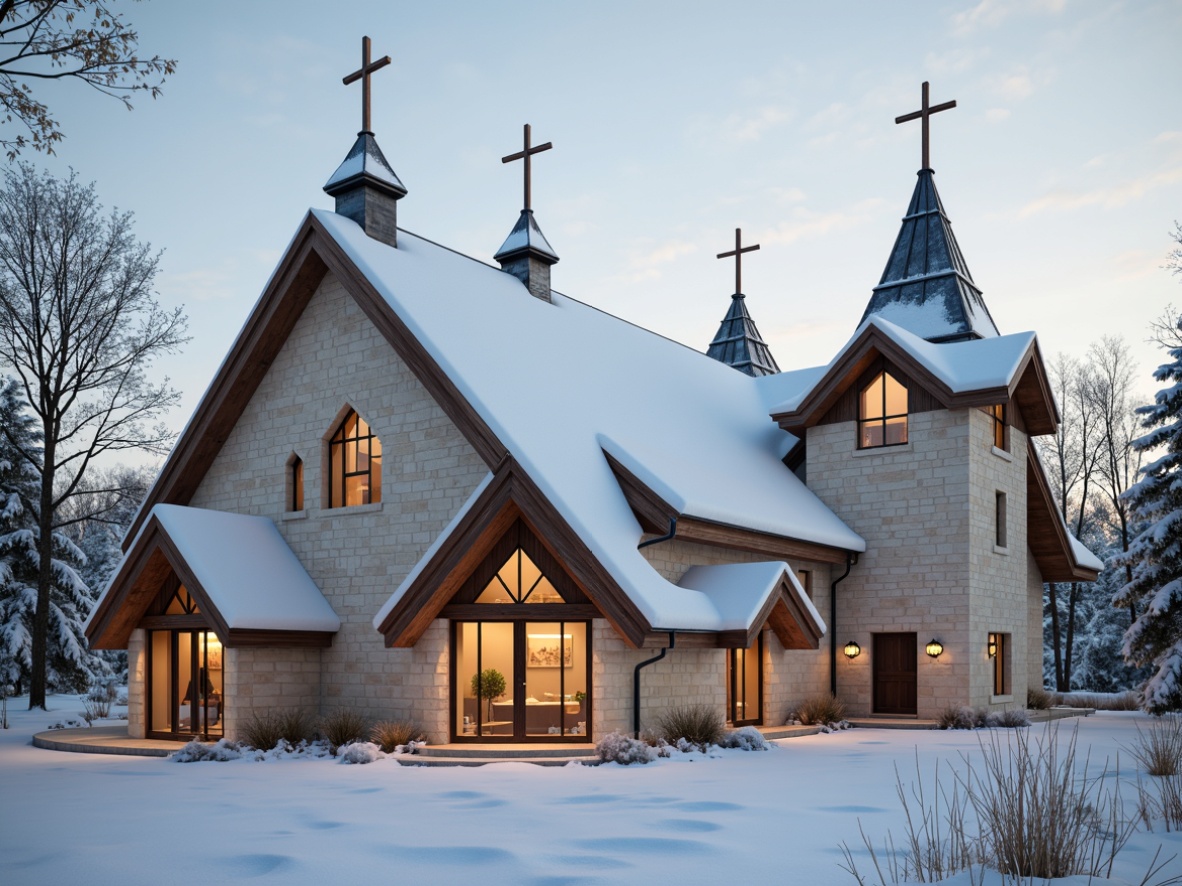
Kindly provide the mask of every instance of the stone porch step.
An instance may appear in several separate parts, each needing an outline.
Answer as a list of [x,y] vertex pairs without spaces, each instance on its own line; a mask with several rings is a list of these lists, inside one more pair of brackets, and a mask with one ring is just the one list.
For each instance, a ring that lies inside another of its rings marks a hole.
[[109,727],[75,728],[45,731],[34,734],[32,742],[35,747],[53,750],[79,753],[166,757],[183,747],[181,742],[128,738],[127,725]]
[[819,726],[787,725],[774,727],[757,727],[766,740],[773,740],[798,737],[817,734],[821,731]]
[[424,745],[413,755],[398,757],[399,764],[409,766],[476,766],[496,762],[526,762],[538,765],[561,766],[573,761],[588,764],[598,764],[598,760],[594,744],[586,743],[554,745],[532,744],[461,744]]

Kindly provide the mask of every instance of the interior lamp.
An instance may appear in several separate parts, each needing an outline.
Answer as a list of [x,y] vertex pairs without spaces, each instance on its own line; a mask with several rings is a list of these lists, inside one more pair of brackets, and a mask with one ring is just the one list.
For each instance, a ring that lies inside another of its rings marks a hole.
[[926,645],[925,650],[927,654],[934,659],[938,658],[944,651],[944,646],[938,639],[933,639]]
[[992,659],[996,656],[998,649],[997,634],[991,633],[988,638],[988,643],[987,647],[988,653],[988,657]]
[[844,653],[850,661],[855,658],[860,654],[861,650],[860,646],[852,640],[846,644],[844,648]]

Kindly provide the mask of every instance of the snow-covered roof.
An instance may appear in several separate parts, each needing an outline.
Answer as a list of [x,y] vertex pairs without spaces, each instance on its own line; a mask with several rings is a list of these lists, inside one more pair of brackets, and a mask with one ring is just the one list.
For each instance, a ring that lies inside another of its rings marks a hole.
[[[137,557],[140,539],[153,528],[155,518],[200,586],[229,629],[334,632],[340,629],[340,620],[271,521],[267,518],[170,504],[155,505],[125,557]],[[101,597],[90,618],[105,607]],[[114,581],[104,592],[103,598],[115,591]]]
[[[794,439],[771,423],[755,380],[690,349],[555,292],[552,304],[530,297],[515,277],[402,231],[397,250],[366,236],[356,224],[334,213],[313,210],[316,219],[387,302],[653,627],[722,631],[719,610],[709,594],[675,586],[660,576],[636,548],[642,534],[604,454],[605,448],[691,516],[852,551],[865,551],[865,542],[836,517],[780,461]],[[766,595],[764,586],[735,589],[747,602]],[[703,470],[704,465],[722,465],[726,470]]]
[[[691,567],[678,582],[679,587],[700,592],[714,603],[723,630],[744,630],[752,624],[763,604],[784,579],[789,582],[794,599],[804,609],[819,635],[825,633],[825,623],[788,565],[781,562],[749,563]],[[762,595],[735,594],[735,588],[757,588],[763,587]]]
[[520,253],[531,251],[555,262],[559,260],[557,255],[540,229],[531,210],[522,210],[514,227],[494,257],[498,260],[511,257]]
[[774,414],[791,412],[798,409],[814,388],[860,339],[868,328],[873,327],[893,341],[917,362],[928,370],[954,393],[1008,387],[1014,380],[1036,338],[1032,331],[967,341],[932,343],[876,314],[866,319],[828,365],[760,380],[765,390],[782,396],[769,410]]
[[403,195],[408,192],[386,159],[372,134],[367,132],[361,132],[345,158],[323,187],[330,195],[344,189],[353,182],[367,176]]

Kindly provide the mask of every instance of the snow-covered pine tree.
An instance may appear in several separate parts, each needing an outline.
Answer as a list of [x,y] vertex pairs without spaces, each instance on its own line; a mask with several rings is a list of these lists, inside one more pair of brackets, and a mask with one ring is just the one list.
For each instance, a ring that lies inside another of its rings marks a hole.
[[[0,435],[0,681],[17,687],[27,686],[31,667],[31,629],[37,597],[37,524],[34,509],[39,491],[39,474],[12,446],[5,435]],[[75,568],[85,562],[85,555],[63,533],[54,533],[53,583],[49,615],[50,625],[47,676],[49,684],[58,691],[79,690],[110,673],[109,664],[88,650],[82,629],[93,602],[91,593]],[[25,411],[14,380],[0,380],[0,422],[27,452],[36,450],[38,442],[32,419]]]
[[[1140,479],[1125,494],[1135,518],[1144,526],[1131,542],[1126,561],[1132,571],[1132,579],[1115,594],[1113,602],[1118,606],[1135,605],[1139,616],[1125,634],[1123,652],[1130,664],[1153,667],[1153,673],[1139,690],[1143,708],[1154,713],[1182,709],[1182,346],[1167,348],[1171,360],[1155,370],[1154,378],[1164,385],[1151,404],[1137,408],[1144,428],[1152,429],[1131,444],[1146,455],[1161,454],[1140,469]],[[1182,316],[1176,317],[1178,330],[1182,334]]]

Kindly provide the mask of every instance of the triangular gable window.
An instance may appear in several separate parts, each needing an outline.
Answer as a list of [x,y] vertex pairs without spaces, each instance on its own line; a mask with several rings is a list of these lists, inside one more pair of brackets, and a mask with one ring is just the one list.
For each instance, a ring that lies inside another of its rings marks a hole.
[[477,598],[476,603],[500,604],[517,603],[565,603],[564,599],[524,550],[518,548],[509,557],[491,579]]
[[184,586],[180,584],[164,610],[164,615],[186,615],[201,614],[195,601]]

